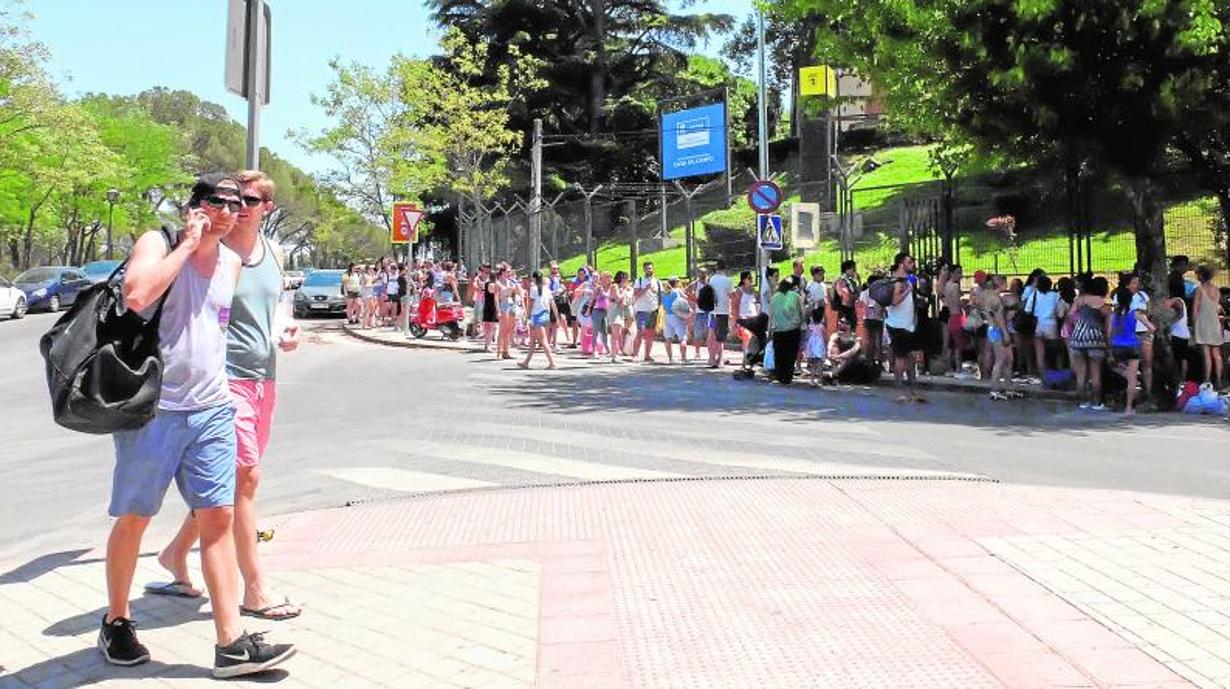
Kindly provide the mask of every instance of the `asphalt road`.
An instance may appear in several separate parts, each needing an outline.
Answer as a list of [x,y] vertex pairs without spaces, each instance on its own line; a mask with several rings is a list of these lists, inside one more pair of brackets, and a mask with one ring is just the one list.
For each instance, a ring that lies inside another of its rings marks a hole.
[[[1130,423],[1114,415],[1082,413],[1056,402],[1028,401],[995,404],[967,394],[934,394],[930,405],[897,406],[888,391],[787,389],[689,367],[596,365],[564,358],[562,371],[525,371],[480,355],[390,348],[360,343],[340,332],[336,321],[312,321],[304,347],[280,360],[279,406],[261,494],[266,513],[275,514],[411,493],[579,481],[759,475],[848,474],[897,475],[911,473],[978,475],[1009,482],[1118,489],[1230,498],[1230,434],[1224,421],[1196,420],[1174,415],[1141,416]],[[102,543],[109,521],[105,512],[113,463],[111,438],[78,434],[57,427],[51,420],[37,341],[55,317],[32,313],[24,321],[0,321],[0,563]],[[155,525],[168,530],[183,516],[184,508],[173,488]]]

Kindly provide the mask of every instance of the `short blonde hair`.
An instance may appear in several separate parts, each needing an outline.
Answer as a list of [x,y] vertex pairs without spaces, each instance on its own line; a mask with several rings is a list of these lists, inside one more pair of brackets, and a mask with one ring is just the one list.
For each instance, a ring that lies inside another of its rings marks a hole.
[[276,186],[272,179],[262,171],[256,170],[244,170],[235,174],[233,177],[243,185],[254,184],[257,188],[263,199],[267,201],[272,201],[276,191]]

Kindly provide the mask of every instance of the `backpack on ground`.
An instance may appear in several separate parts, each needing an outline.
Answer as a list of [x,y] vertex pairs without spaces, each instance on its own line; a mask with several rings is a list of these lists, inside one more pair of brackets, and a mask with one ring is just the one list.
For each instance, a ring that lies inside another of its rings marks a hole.
[[[95,284],[79,295],[74,304],[40,340],[40,352],[45,360],[47,381],[55,423],[69,429],[85,433],[104,434],[141,428],[154,417],[160,396],[163,366],[159,348],[158,329],[166,294],[162,295],[152,316],[148,321],[135,312],[123,307],[122,281],[126,260],[105,281]],[[165,226],[161,231],[171,249],[176,243]]]
[[888,308],[892,305],[895,294],[896,282],[890,278],[883,278],[872,283],[868,289],[868,295],[871,300],[883,307]]
[[697,307],[699,311],[708,312],[713,312],[716,304],[716,295],[714,290],[708,283],[700,288],[697,298]]

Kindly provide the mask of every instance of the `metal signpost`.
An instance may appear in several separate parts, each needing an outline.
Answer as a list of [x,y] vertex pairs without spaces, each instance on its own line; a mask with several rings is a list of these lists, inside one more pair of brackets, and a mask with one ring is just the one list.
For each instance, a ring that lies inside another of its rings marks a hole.
[[259,144],[260,108],[270,103],[271,21],[271,11],[269,5],[259,0],[229,0],[229,8],[226,46],[225,85],[228,90],[246,99],[248,104],[246,167],[254,169],[259,168]]

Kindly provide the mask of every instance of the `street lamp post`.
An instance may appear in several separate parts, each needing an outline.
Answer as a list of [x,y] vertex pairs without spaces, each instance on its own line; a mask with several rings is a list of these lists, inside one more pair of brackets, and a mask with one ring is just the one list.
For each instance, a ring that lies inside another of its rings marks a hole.
[[106,197],[109,206],[109,210],[106,239],[107,239],[106,259],[111,260],[113,257],[112,233],[113,221],[113,214],[114,206],[118,200],[120,193],[118,189],[112,188],[107,190]]

